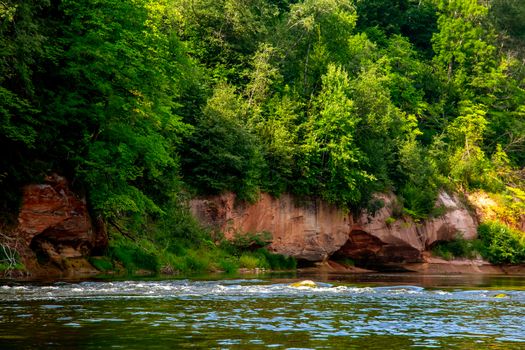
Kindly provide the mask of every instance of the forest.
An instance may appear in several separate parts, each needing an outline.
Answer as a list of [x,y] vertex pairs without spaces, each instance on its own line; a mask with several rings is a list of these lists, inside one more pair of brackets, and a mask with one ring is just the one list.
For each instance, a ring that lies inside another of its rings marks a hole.
[[[40,181],[46,174],[57,173],[67,177],[76,191],[87,196],[91,211],[112,226],[122,228],[147,251],[160,244],[189,269],[200,269],[199,251],[218,249],[187,211],[186,201],[195,196],[234,192],[240,200],[255,201],[260,193],[320,198],[351,212],[368,207],[372,193],[393,191],[403,203],[403,214],[419,220],[431,214],[439,189],[459,192],[482,190],[500,197],[505,214],[495,230],[504,233],[525,210],[525,3],[521,0],[35,0],[29,1],[7,0],[0,2],[0,209],[3,221],[12,220],[18,209],[22,185]],[[136,247],[115,232],[110,249],[120,261]],[[521,250],[517,255],[525,261],[525,241],[521,235]],[[221,267],[228,271],[230,260],[224,257]]]

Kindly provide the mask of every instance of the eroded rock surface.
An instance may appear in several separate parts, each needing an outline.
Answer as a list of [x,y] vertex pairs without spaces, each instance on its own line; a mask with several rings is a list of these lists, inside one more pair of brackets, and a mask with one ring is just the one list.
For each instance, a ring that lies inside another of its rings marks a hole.
[[95,248],[104,246],[108,243],[104,230],[94,228],[84,199],[79,197],[70,190],[66,179],[57,175],[53,175],[46,178],[46,183],[29,185],[24,188],[22,205],[18,217],[18,226],[13,234],[21,243],[21,254],[28,269],[37,273],[42,269],[42,265],[68,272],[83,273],[93,268],[84,259]]
[[[483,221],[501,221],[514,228],[525,232],[525,212],[509,221],[508,213],[487,193],[483,191],[476,191],[468,195],[469,202],[472,204],[475,209],[477,216]],[[514,200],[519,201],[516,197]]]
[[443,212],[441,216],[421,222],[416,222],[408,218],[396,218],[395,213],[399,206],[394,194],[377,194],[374,199],[381,204],[380,209],[373,213],[363,212],[356,217],[320,200],[307,200],[299,201],[291,195],[284,195],[279,198],[274,198],[264,193],[255,204],[236,203],[234,194],[230,194],[192,200],[191,207],[193,214],[202,222],[223,232],[227,239],[234,239],[236,235],[268,231],[272,236],[270,249],[278,253],[310,261],[324,261],[330,256],[348,258],[374,264],[402,263],[423,261],[422,253],[437,242],[450,240],[460,235],[467,239],[476,238],[477,221],[475,215],[468,210],[458,197],[441,192],[436,204]]
[[322,261],[339,249],[348,239],[351,223],[349,216],[336,208],[320,201],[307,201],[299,202],[291,196],[286,194],[277,199],[263,193],[255,204],[235,203],[235,194],[226,194],[221,196],[192,200],[191,207],[193,214],[203,223],[221,230],[227,239],[231,239],[240,234],[268,232],[273,236],[270,248],[278,253],[310,261]]
[[[441,208],[442,214],[437,217],[418,222],[408,217],[396,218],[396,211],[400,207],[395,196],[391,194],[380,194],[375,196],[375,200],[382,202],[383,206],[376,212],[372,214],[365,211],[359,217],[352,228],[355,232],[365,232],[383,244],[368,260],[378,263],[391,263],[415,262],[423,260],[421,253],[441,241],[448,241],[460,236],[466,239],[473,239],[477,237],[477,220],[475,215],[469,211],[457,196],[453,196],[441,191],[436,202],[436,207]],[[358,258],[354,254],[349,257]]]

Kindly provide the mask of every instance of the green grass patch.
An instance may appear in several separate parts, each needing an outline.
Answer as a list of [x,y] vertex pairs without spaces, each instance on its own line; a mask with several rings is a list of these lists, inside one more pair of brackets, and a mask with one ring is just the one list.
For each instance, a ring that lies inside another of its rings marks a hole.
[[276,270],[286,270],[295,269],[297,265],[296,260],[292,257],[287,257],[279,254],[275,254],[270,252],[264,248],[260,248],[255,251],[251,252],[243,252],[239,258],[239,266],[245,268],[251,269],[260,268]]
[[233,274],[237,272],[239,268],[239,263],[234,258],[230,257],[226,257],[226,258],[221,259],[218,264],[219,269],[223,271],[227,274]]
[[258,268],[281,270],[295,269],[296,265],[295,259],[271,253],[264,248],[271,240],[271,234],[267,232],[249,233],[245,235],[238,234],[231,242],[223,237],[200,226],[186,208],[174,205],[166,210],[166,214],[160,217],[152,218],[140,228],[140,235],[136,227],[128,227],[124,219],[115,226],[115,230],[109,232],[111,239],[105,258],[92,258],[91,262],[98,270],[106,272],[112,269],[123,270],[131,275],[140,270],[147,270],[157,273],[166,273],[189,274],[211,272],[224,272],[229,274],[236,273],[239,268],[253,269]]
[[266,268],[270,266],[264,257],[265,256],[256,255],[252,253],[243,253],[239,258],[239,266],[242,268],[252,269],[259,268]]

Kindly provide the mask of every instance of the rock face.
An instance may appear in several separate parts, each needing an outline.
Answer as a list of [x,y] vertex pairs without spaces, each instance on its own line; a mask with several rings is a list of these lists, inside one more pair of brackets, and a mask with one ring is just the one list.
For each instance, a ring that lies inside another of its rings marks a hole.
[[[466,239],[473,239],[477,237],[477,220],[474,214],[470,213],[457,196],[451,196],[445,192],[440,192],[435,205],[444,212],[441,216],[420,222],[416,222],[410,218],[395,219],[396,208],[400,208],[396,199],[392,194],[384,194],[376,195],[375,199],[385,204],[375,214],[364,212],[359,216],[352,229],[351,236],[357,231],[361,235],[368,235],[368,240],[375,240],[377,248],[372,254],[358,256],[362,259],[365,258],[373,263],[396,263],[417,262],[423,260],[421,253],[428,249],[438,242],[443,241],[448,241],[460,236]],[[348,244],[343,248],[344,255],[355,258],[359,257],[355,255],[354,250],[364,249],[365,243]]]
[[255,204],[235,203],[235,194],[227,194],[217,197],[202,199],[196,199],[191,202],[191,208],[194,215],[203,223],[222,231],[227,239],[233,239],[238,234],[269,232],[272,236],[271,249],[282,254],[311,261],[322,261],[339,249],[348,240],[351,224],[349,216],[334,207],[319,201],[308,201],[300,203],[291,196],[286,194],[277,199],[263,193]]
[[525,232],[525,213],[523,213],[510,222],[506,216],[506,213],[502,215],[505,212],[498,204],[490,195],[483,191],[478,191],[469,194],[468,197],[469,201],[474,207],[476,211],[478,217],[483,221],[493,220],[500,221],[504,222],[510,226],[522,231]]
[[396,210],[399,206],[393,194],[380,194],[375,196],[375,201],[381,204],[381,208],[374,213],[363,212],[356,217],[346,213],[337,208],[319,200],[308,200],[300,202],[290,195],[284,195],[277,199],[263,193],[255,204],[237,203],[233,194],[197,199],[191,201],[191,211],[203,223],[221,231],[227,239],[232,239],[237,235],[252,233],[270,232],[272,236],[269,248],[278,253],[310,261],[322,261],[332,256],[345,257],[367,264],[380,264],[418,262],[423,260],[422,253],[437,242],[451,240],[458,234],[469,240],[476,237],[477,219],[466,208],[457,197],[441,192],[435,206],[442,207],[443,216],[418,223],[406,218],[394,219]]
[[42,264],[64,271],[73,270],[80,272],[91,267],[84,258],[95,248],[102,247],[107,244],[107,237],[104,230],[99,227],[93,227],[87,208],[85,200],[77,196],[69,189],[66,179],[57,175],[53,175],[46,178],[46,183],[29,185],[24,188],[22,205],[18,218],[18,226],[13,234],[19,240],[21,248],[21,254],[28,269],[38,272]]

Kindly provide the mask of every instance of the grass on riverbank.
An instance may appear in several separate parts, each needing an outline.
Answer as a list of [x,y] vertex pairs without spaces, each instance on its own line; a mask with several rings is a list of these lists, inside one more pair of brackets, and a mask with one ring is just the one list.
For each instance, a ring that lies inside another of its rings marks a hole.
[[142,234],[124,234],[119,230],[109,228],[110,241],[104,256],[91,258],[90,262],[94,267],[103,272],[112,272],[134,274],[144,270],[161,274],[216,272],[234,273],[241,269],[260,269],[283,270],[295,269],[296,263],[295,259],[272,253],[265,248],[271,237],[266,232],[243,235],[234,240],[229,241],[199,225],[186,209],[178,207],[174,207],[170,215],[145,226]]
[[228,273],[235,273],[241,268],[255,269],[256,268],[278,270],[293,269],[297,266],[295,259],[271,253],[264,248],[272,238],[267,232],[239,235],[232,241],[226,240],[223,236],[200,225],[185,206],[178,204],[174,204],[168,208],[163,216],[144,224],[140,229],[130,229],[128,233],[124,235],[122,230],[110,228],[110,242],[104,258],[94,259],[93,265],[101,271],[121,270],[123,272],[132,274],[144,269],[156,273],[170,274],[175,273],[196,273],[222,271]]
[[243,250],[230,243],[225,243],[217,245],[210,241],[197,245],[179,245],[174,249],[168,246],[163,247],[146,239],[134,241],[121,236],[113,235],[106,256],[90,258],[90,261],[94,267],[103,272],[108,272],[112,271],[131,274],[146,270],[155,273],[171,274],[178,273],[196,273],[221,271],[227,273],[236,273],[240,268],[251,269],[267,269],[276,270],[295,269],[296,265],[295,259],[272,253],[263,247],[252,251],[248,250]]

